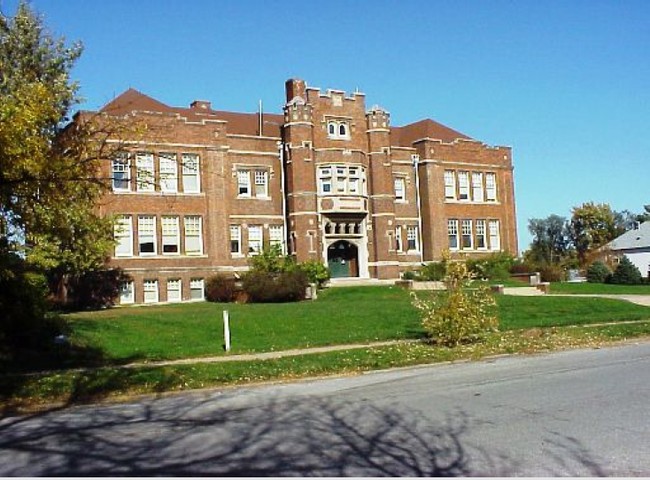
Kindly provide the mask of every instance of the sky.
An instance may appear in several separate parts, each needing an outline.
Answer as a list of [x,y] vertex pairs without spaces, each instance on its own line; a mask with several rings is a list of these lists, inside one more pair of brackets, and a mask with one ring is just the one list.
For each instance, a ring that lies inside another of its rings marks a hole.
[[[71,73],[84,99],[78,109],[96,110],[131,86],[171,106],[188,106],[194,99],[210,100],[214,109],[253,113],[262,99],[265,112],[282,113],[285,80],[296,77],[315,87],[365,92],[367,109],[376,104],[388,110],[396,127],[429,117],[488,145],[511,146],[513,151],[519,246],[524,251],[531,241],[527,220],[556,214],[570,218],[572,207],[588,202],[608,203],[615,211],[641,212],[650,199],[650,3],[646,0],[392,0],[265,1],[205,0],[30,0],[31,7],[43,16],[44,22],[54,36],[84,43],[84,52]],[[18,0],[0,0],[0,12],[12,17]]]

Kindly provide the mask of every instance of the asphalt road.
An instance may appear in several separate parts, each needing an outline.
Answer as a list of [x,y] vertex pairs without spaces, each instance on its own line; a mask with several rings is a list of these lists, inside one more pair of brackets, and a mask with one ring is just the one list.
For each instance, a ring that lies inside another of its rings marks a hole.
[[270,476],[301,475],[345,476],[424,475],[555,476],[650,475],[650,343],[593,350],[584,350],[529,357],[505,357],[488,361],[394,370],[351,377],[278,385],[190,393],[123,404],[78,407],[23,417],[7,417],[0,420],[0,476],[154,475],[177,476]]

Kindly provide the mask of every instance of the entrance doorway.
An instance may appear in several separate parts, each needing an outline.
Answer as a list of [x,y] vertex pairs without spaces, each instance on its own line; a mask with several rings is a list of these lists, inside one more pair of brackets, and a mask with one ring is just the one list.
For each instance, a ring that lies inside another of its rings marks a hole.
[[356,277],[359,275],[358,266],[358,248],[353,244],[345,240],[341,240],[336,242],[328,247],[328,266],[331,278]]

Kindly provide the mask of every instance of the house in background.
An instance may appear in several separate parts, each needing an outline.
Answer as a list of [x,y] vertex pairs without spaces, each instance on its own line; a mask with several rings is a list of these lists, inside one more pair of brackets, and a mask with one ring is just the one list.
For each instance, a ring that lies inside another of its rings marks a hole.
[[[104,174],[112,180],[112,191],[101,201],[101,213],[116,215],[115,235],[117,242],[110,264],[121,267],[134,279],[123,287],[121,304],[183,301],[203,298],[204,280],[218,272],[236,272],[248,269],[248,259],[267,245],[276,244],[299,261],[318,260],[329,266],[333,278],[348,277],[387,279],[399,278],[401,272],[440,258],[446,248],[456,255],[480,256],[503,251],[518,253],[511,148],[490,146],[429,119],[402,126],[391,126],[389,112],[378,106],[366,109],[364,93],[316,89],[295,78],[285,84],[286,100],[282,114],[225,112],[213,109],[210,102],[195,100],[188,108],[172,107],[130,88],[101,109],[98,116],[116,122],[140,122],[139,134],[121,140],[122,152],[107,165]],[[97,112],[80,112],[80,116],[97,116]]]
[[637,223],[633,229],[626,232],[609,243],[604,246],[603,250],[609,254],[614,259],[618,259],[624,255],[637,267],[643,276],[650,278],[650,220],[642,223]]

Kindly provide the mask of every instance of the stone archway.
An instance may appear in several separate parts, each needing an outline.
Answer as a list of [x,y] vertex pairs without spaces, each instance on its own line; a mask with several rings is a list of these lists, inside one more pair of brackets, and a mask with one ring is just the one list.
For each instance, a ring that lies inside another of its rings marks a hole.
[[359,277],[359,271],[358,251],[357,246],[345,240],[340,240],[328,246],[327,255],[328,267],[330,271],[331,278]]

